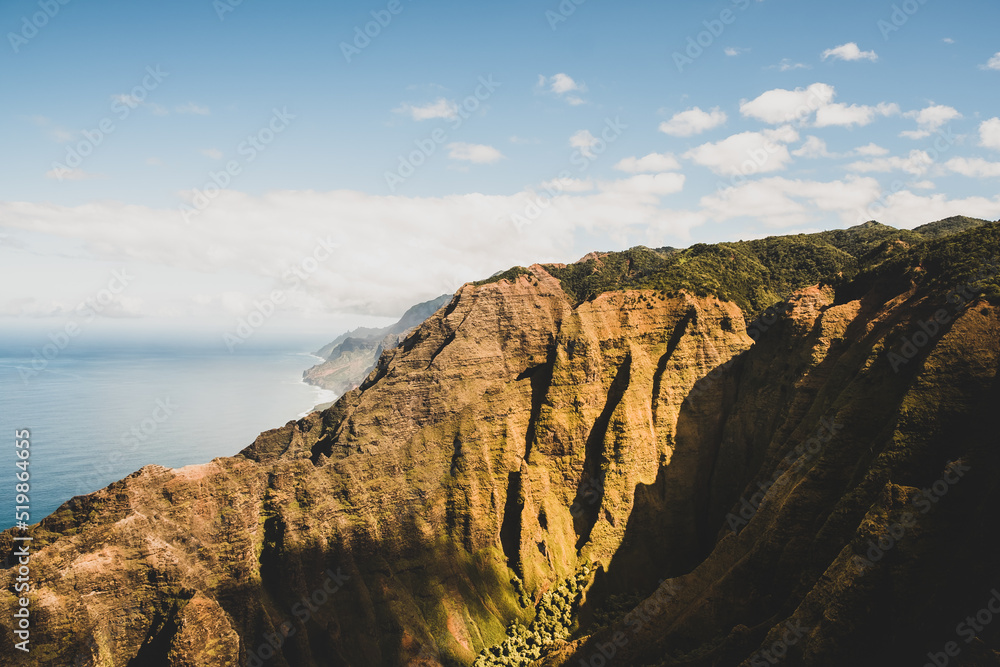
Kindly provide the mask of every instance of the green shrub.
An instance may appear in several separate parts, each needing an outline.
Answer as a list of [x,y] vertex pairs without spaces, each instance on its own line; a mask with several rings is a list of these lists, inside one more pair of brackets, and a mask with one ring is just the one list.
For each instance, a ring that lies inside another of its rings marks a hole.
[[[541,657],[548,645],[568,638],[574,622],[574,614],[581,595],[589,579],[590,569],[586,566],[562,582],[552,590],[544,594],[536,607],[535,619],[527,627],[516,621],[507,627],[507,638],[501,643],[483,650],[475,660],[474,667],[508,666],[513,667],[525,666]],[[519,578],[511,579],[516,591],[524,590]]]

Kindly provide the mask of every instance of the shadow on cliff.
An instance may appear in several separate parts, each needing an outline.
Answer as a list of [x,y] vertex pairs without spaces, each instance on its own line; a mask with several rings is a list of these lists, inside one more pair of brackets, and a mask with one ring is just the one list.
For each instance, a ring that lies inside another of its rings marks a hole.
[[[769,629],[789,619],[810,592],[829,585],[826,572],[845,545],[852,544],[866,513],[892,483],[933,490],[949,461],[964,460],[973,470],[950,494],[901,547],[891,550],[854,593],[846,594],[836,620],[823,627],[824,654],[846,659],[835,664],[901,664],[902,656],[916,664],[956,637],[956,623],[983,607],[1000,583],[995,554],[1000,546],[1000,453],[995,405],[1000,404],[1000,384],[995,369],[984,371],[990,379],[983,391],[972,389],[983,379],[983,369],[974,370],[957,385],[966,396],[928,405],[938,430],[903,450],[895,437],[905,396],[915,387],[916,375],[930,349],[924,350],[896,374],[883,357],[881,366],[868,368],[872,350],[896,321],[868,330],[852,325],[847,334],[856,343],[835,349],[759,420],[768,425],[749,439],[743,457],[735,456],[729,475],[739,474],[728,495],[712,496],[725,438],[752,426],[745,413],[762,389],[752,379],[761,376],[759,363],[772,370],[765,374],[778,396],[805,345],[796,350],[756,345],[728,368],[700,379],[680,412],[675,453],[652,485],[639,485],[624,540],[589,605],[600,606],[603,592],[629,590],[648,596],[659,580],[688,573],[708,556],[726,529],[723,516],[728,508],[738,511],[736,493],[755,490],[755,481],[770,479],[784,456],[824,416],[840,415],[845,429],[799,472],[778,516],[729,569],[713,573],[720,579],[693,584],[706,587],[686,610],[671,609],[670,631],[643,638],[650,651],[624,658],[642,664],[664,659],[666,647],[689,658],[665,661],[670,665],[733,665],[760,649]],[[996,647],[1000,624],[985,628],[964,650],[970,664],[1000,664],[1000,659],[981,642]],[[914,324],[928,313],[911,311],[903,323]],[[837,632],[850,632],[850,643],[836,644]],[[585,656],[598,645],[588,642],[577,654]],[[807,344],[819,334],[815,328],[803,337]],[[789,655],[788,664],[801,664],[802,656]],[[855,553],[864,554],[869,544],[858,544]]]
[[517,614],[513,596],[501,593],[510,589],[506,568],[496,554],[475,556],[444,540],[432,544],[410,539],[420,533],[414,516],[402,514],[393,535],[352,534],[349,543],[337,542],[334,535],[327,547],[296,548],[285,543],[280,517],[270,517],[265,524],[265,546],[260,556],[261,583],[228,586],[215,595],[241,633],[244,664],[283,667],[339,667],[351,665],[401,665],[415,659],[425,661],[414,664],[458,667],[471,655],[453,640],[471,626],[472,636],[502,632],[507,619]]

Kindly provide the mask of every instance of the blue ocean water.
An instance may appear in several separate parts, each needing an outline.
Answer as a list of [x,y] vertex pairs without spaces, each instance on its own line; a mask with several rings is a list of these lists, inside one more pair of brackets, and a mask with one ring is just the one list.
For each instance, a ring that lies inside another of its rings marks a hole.
[[302,371],[318,362],[311,354],[279,349],[244,351],[233,355],[220,348],[120,345],[66,351],[50,361],[34,376],[24,370],[32,368],[32,354],[21,346],[0,346],[0,530],[15,524],[16,463],[15,430],[30,430],[30,523],[38,522],[71,497],[97,490],[148,464],[176,467],[207,462],[216,457],[235,455],[263,431],[280,426],[308,412],[316,404],[333,399],[332,394],[301,383]]

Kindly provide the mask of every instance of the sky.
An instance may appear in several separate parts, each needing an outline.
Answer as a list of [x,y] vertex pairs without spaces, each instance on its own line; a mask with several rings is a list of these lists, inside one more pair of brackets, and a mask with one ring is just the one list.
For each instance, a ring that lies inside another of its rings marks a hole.
[[92,330],[130,335],[199,333],[234,351],[252,339],[306,332],[333,337],[349,326],[382,324],[415,304],[514,265],[573,261],[594,250],[687,245],[845,227],[872,219],[904,229],[955,214],[1000,219],[1000,110],[996,104],[1000,73],[999,4],[994,1],[820,2],[749,0],[698,3],[582,0],[497,2],[408,0],[339,3],[251,0],[9,0],[0,5],[0,264],[0,330],[49,332]]

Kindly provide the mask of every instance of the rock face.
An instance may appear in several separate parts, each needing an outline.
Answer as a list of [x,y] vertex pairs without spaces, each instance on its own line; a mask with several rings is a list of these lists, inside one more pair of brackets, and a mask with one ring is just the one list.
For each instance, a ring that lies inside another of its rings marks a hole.
[[[745,313],[732,301],[686,291],[616,288],[580,301],[553,268],[536,265],[487,284],[469,285],[380,359],[367,379],[330,408],[262,435],[239,455],[177,470],[149,466],[95,494],[75,498],[32,529],[32,654],[2,649],[0,665],[470,665],[480,651],[503,640],[509,622],[531,620],[510,580],[517,574],[533,600],[587,563],[594,568],[573,641],[551,646],[540,664],[705,665],[918,665],[953,641],[962,652],[956,664],[998,664],[1000,622],[966,638],[955,626],[987,605],[1000,581],[997,547],[1000,313],[993,299],[979,296],[996,277],[986,260],[1000,255],[1000,228],[988,225],[899,254],[837,286],[802,285],[772,314]],[[9,559],[0,574],[0,627],[11,638],[16,565]],[[12,530],[0,535],[2,553],[12,553]]]
[[451,300],[451,295],[443,295],[435,299],[418,304],[408,309],[397,323],[385,328],[359,328],[342,335],[315,353],[326,360],[302,373],[304,381],[334,392],[339,396],[352,389],[357,388],[372,370],[382,353],[398,345],[399,341],[431,315]]

